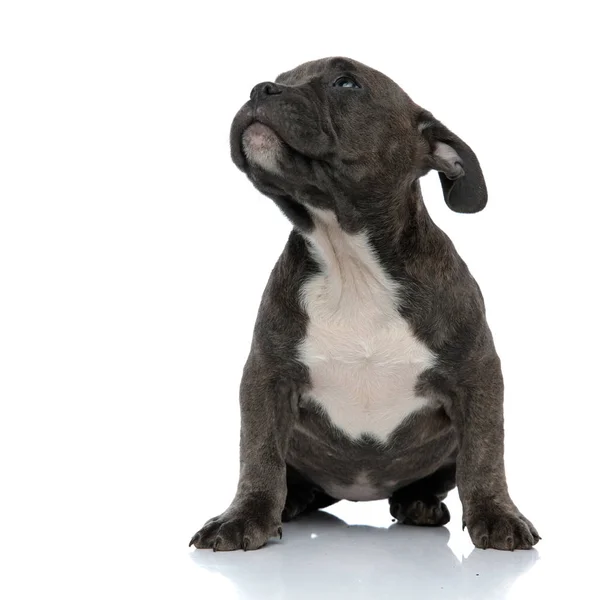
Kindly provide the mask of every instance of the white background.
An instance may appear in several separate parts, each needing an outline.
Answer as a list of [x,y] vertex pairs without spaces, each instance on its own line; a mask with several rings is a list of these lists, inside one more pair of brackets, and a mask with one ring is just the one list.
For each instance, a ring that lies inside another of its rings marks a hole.
[[[4,0],[0,5],[0,565],[2,598],[335,598],[516,598],[554,593],[591,597],[584,589],[595,578],[598,532],[598,241],[598,44],[594,2],[442,3],[366,2],[33,2]],[[263,286],[290,228],[270,201],[260,196],[229,161],[228,125],[254,85],[306,60],[344,54],[385,72],[474,148],[484,169],[490,194],[488,209],[477,215],[456,215],[445,208],[436,174],[423,181],[426,204],[436,222],[451,236],[483,289],[506,380],[507,471],[513,498],[544,536],[535,552],[473,551],[467,533],[460,530],[460,508],[454,494],[449,502],[453,518],[447,530],[425,531],[392,526],[386,503],[341,503],[330,510],[343,521],[324,515],[285,527],[284,539],[254,553],[217,554],[188,550],[187,541],[206,519],[226,509],[237,482],[238,384]]]

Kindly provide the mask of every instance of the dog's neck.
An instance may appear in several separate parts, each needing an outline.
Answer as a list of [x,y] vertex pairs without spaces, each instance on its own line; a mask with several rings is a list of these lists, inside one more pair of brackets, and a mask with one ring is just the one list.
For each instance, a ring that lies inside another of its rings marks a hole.
[[345,215],[336,215],[333,211],[314,208],[308,209],[315,227],[304,235],[311,251],[320,264],[331,272],[340,276],[347,271],[345,262],[351,262],[365,274],[372,272],[374,260],[393,276],[397,276],[408,252],[413,253],[420,251],[429,233],[434,226],[423,202],[419,182],[394,199],[374,200],[352,214],[349,218]]

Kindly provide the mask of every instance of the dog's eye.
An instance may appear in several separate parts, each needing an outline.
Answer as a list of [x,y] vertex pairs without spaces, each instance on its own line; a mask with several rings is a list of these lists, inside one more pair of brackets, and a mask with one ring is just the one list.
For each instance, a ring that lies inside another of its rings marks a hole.
[[361,88],[358,84],[352,77],[346,76],[341,76],[336,79],[333,84],[334,87],[349,88]]

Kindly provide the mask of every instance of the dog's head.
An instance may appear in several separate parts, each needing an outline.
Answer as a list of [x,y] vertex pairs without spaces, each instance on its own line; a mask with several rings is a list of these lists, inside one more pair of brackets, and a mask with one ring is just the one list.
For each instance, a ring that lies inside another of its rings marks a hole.
[[344,58],[329,58],[307,63],[282,74],[273,82],[263,82],[253,88],[249,100],[236,115],[231,128],[231,152],[235,164],[244,171],[259,190],[274,199],[296,226],[309,228],[313,225],[307,207],[333,210],[343,226],[354,230],[368,213],[400,200],[419,178],[432,169],[438,170],[446,202],[453,211],[471,213],[483,209],[487,200],[485,183],[477,158],[469,146],[426,111],[413,102],[401,88],[385,75],[358,62]]

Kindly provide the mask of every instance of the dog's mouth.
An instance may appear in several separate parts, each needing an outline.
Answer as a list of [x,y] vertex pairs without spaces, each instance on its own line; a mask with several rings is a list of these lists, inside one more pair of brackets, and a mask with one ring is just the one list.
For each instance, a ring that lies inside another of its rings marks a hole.
[[292,157],[310,160],[318,158],[306,149],[304,144],[293,140],[287,132],[282,130],[277,118],[270,118],[269,113],[260,106],[256,107],[249,102],[242,107],[233,120],[230,136],[230,144],[232,160],[240,170],[247,172],[252,166],[257,166],[275,175],[280,174],[278,167]]
[[230,135],[230,144],[232,160],[245,173],[251,165],[265,163],[269,160],[273,161],[281,152],[284,143],[281,136],[277,134],[273,127],[262,119],[257,118],[256,112],[252,104],[248,103],[242,107],[233,120]]
[[277,167],[277,163],[282,154],[284,142],[276,132],[270,127],[259,121],[254,121],[243,132],[241,138],[242,152],[246,159],[251,163],[259,165],[268,170],[273,170]]
[[276,133],[273,128],[259,121],[254,121],[245,129],[242,135],[242,142],[243,148],[247,146],[251,152],[253,150],[261,150],[281,142],[280,138]]

